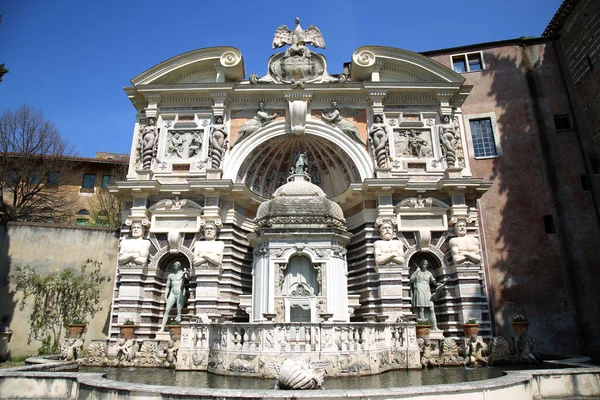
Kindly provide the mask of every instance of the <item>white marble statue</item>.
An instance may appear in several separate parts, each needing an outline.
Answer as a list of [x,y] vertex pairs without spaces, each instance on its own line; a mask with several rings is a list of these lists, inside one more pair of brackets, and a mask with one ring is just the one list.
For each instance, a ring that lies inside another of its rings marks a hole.
[[379,240],[374,243],[375,259],[377,265],[384,265],[389,263],[400,264],[398,265],[404,264],[404,256],[403,243],[399,240],[394,240],[394,225],[390,222],[385,222],[379,227],[381,240]]
[[331,103],[331,108],[330,112],[326,113],[322,113],[320,117],[324,120],[337,127],[341,130],[352,139],[361,144],[364,145],[364,143],[361,138],[359,131],[355,124],[341,116],[340,112],[337,107],[337,103],[335,101]]
[[164,331],[166,326],[170,311],[174,304],[176,304],[177,310],[177,315],[174,321],[181,322],[181,314],[185,299],[186,290],[185,289],[185,281],[188,277],[188,272],[183,267],[179,261],[175,261],[172,265],[174,271],[169,274],[167,278],[165,297],[166,299],[166,305],[161,327],[161,331]]
[[277,118],[278,114],[274,113],[270,115],[265,111],[263,102],[259,102],[259,109],[257,113],[252,120],[247,121],[240,129],[237,138],[235,142],[231,147],[232,148],[239,143],[251,135],[257,130],[263,126]]
[[468,263],[477,264],[481,262],[480,249],[480,243],[478,239],[471,235],[467,235],[467,223],[463,220],[459,220],[454,226],[454,231],[457,237],[450,239],[449,243],[454,265]]
[[134,222],[131,226],[131,238],[127,238],[121,241],[120,249],[118,257],[118,262],[119,266],[138,267],[145,267],[147,264],[151,243],[149,240],[143,238],[144,234],[144,228],[141,222]]
[[207,223],[203,228],[205,239],[206,240],[198,241],[194,244],[194,250],[193,267],[215,268],[220,267],[222,263],[224,250],[224,242],[215,240],[217,235],[217,226],[213,223]]
[[434,308],[434,304],[431,300],[432,293],[431,292],[430,285],[434,285],[437,289],[444,285],[437,283],[431,272],[427,270],[429,264],[426,259],[422,259],[416,262],[418,267],[410,277],[410,284],[411,302],[414,312],[419,320],[428,320],[431,324],[433,330],[437,330],[437,323]]

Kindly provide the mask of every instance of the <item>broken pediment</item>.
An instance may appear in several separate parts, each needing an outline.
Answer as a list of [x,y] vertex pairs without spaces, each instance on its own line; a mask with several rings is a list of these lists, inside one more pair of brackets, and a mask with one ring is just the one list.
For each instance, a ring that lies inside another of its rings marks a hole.
[[352,56],[351,81],[391,82],[408,83],[429,83],[452,84],[462,84],[465,80],[461,75],[423,55],[403,49],[379,46],[364,46],[357,49]]
[[133,86],[147,85],[191,83],[211,83],[231,81],[240,81],[244,79],[245,73],[243,60],[239,50],[232,47],[211,47],[192,51],[171,58],[147,70],[131,80]]

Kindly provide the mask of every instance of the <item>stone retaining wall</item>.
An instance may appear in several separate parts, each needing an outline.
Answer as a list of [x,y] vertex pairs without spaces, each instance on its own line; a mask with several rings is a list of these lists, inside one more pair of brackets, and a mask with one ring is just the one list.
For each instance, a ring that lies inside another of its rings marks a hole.
[[13,333],[9,346],[11,356],[35,355],[40,344],[35,341],[28,345],[27,340],[29,332],[29,310],[20,311],[21,297],[14,292],[15,288],[9,277],[15,267],[28,265],[43,274],[69,267],[77,269],[89,258],[102,263],[102,274],[110,276],[110,282],[104,283],[100,293],[100,304],[102,308],[88,326],[88,331],[94,335],[88,335],[85,339],[99,339],[107,337],[108,324],[115,274],[116,259],[118,252],[118,235],[114,229],[23,223],[11,223],[6,227],[0,226],[0,280],[3,287],[0,291],[0,309],[3,315],[8,315],[12,318],[9,325]]

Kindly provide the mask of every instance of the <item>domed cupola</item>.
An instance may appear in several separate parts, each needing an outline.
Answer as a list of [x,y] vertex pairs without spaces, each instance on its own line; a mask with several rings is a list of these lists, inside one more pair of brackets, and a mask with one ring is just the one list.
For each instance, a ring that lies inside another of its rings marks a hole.
[[271,199],[261,204],[257,211],[256,223],[262,227],[282,227],[292,224],[298,224],[325,227],[334,227],[343,228],[345,221],[341,207],[328,199],[322,189],[311,183],[310,178],[303,167],[297,164],[287,183],[281,186],[276,190]]
[[272,199],[261,204],[257,211],[255,232],[248,234],[248,240],[254,248],[253,267],[253,294],[249,298],[241,297],[241,307],[249,313],[251,321],[260,321],[269,316],[275,316],[276,321],[287,322],[322,322],[325,315],[337,321],[349,321],[349,311],[358,306],[358,295],[349,295],[347,289],[346,247],[352,236],[345,226],[345,221],[341,207],[327,198],[323,190],[311,182],[306,153],[302,152],[298,155],[287,182],[275,190]]

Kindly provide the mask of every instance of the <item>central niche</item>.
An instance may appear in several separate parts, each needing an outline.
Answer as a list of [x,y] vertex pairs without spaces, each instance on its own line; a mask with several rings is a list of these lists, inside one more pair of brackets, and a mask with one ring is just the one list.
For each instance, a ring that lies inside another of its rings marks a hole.
[[236,183],[244,183],[255,193],[266,199],[270,198],[273,193],[277,188],[286,183],[294,162],[300,152],[305,152],[307,156],[311,181],[322,189],[328,197],[336,196],[346,190],[350,183],[356,183],[361,181],[359,173],[354,163],[340,147],[321,137],[308,134],[303,136],[291,135],[285,135],[274,138],[256,147],[244,161],[236,178]]

